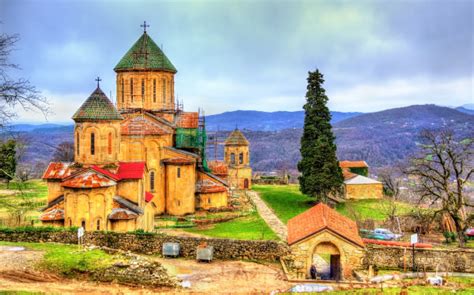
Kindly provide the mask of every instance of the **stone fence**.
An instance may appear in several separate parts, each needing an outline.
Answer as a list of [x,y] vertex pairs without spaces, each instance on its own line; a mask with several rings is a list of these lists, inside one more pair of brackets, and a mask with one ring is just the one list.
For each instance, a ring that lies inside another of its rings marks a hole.
[[[274,241],[259,241],[188,237],[181,237],[153,234],[129,233],[103,232],[86,232],[84,239],[85,244],[92,244],[97,246],[106,247],[143,254],[161,254],[163,243],[170,242],[175,242],[180,244],[180,256],[188,258],[196,258],[196,248],[203,243],[214,247],[214,258],[219,259],[235,259],[275,261],[288,254],[289,250],[285,243]],[[0,241],[23,242],[53,242],[71,244],[77,244],[77,233],[68,231],[48,232],[33,231],[31,232],[0,232]]]
[[[474,273],[474,249],[425,249],[417,248],[415,251],[415,264],[419,271],[430,271],[451,272],[461,272]],[[365,255],[363,261],[364,269],[371,265],[386,269],[405,269],[410,270],[412,267],[412,249],[400,247],[388,247],[372,245],[367,245]]]

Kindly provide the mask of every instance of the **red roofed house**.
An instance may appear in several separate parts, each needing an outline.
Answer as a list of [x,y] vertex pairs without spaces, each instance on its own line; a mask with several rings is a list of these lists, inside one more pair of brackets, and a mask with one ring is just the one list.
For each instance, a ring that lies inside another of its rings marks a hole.
[[307,279],[311,278],[310,268],[314,265],[316,269],[318,279],[325,279],[342,280],[349,279],[352,275],[352,271],[362,267],[362,259],[364,251],[364,244],[358,232],[358,228],[355,222],[348,218],[340,214],[323,203],[320,203],[288,221],[288,243],[291,249],[291,253],[294,257],[294,265],[289,271],[290,278],[297,279]]
[[379,181],[368,177],[368,169],[369,167],[365,161],[340,161],[339,166],[341,167],[344,178],[344,197],[347,199],[377,199],[383,197],[383,184]]
[[86,230],[107,230],[126,231],[140,229],[150,231],[154,229],[154,217],[161,214],[180,215],[192,213],[199,208],[214,208],[227,206],[229,185],[218,177],[209,173],[205,160],[205,125],[198,112],[184,112],[179,104],[175,104],[174,89],[174,76],[177,72],[173,65],[145,31],[115,67],[117,88],[115,106],[98,86],[72,117],[75,122],[74,135],[75,163],[50,163],[43,176],[48,186],[48,204],[40,218],[45,225],[84,226]]

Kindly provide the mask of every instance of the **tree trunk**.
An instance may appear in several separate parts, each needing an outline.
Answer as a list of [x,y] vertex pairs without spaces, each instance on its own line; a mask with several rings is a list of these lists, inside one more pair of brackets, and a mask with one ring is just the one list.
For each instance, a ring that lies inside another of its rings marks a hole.
[[459,215],[454,215],[450,216],[453,218],[455,224],[457,235],[458,235],[459,247],[463,248],[465,246],[465,242],[464,231],[465,229],[463,220],[461,219]]

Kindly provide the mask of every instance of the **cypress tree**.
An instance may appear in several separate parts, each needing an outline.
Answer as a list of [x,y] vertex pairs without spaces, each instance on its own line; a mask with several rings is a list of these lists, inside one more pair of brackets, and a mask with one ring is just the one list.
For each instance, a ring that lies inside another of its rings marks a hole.
[[304,128],[300,150],[302,158],[298,165],[298,169],[301,174],[299,179],[301,193],[314,197],[317,201],[327,202],[328,195],[339,195],[342,191],[343,179],[342,172],[339,166],[336,154],[335,136],[332,131],[330,122],[331,118],[330,112],[327,106],[328,98],[322,85],[324,82],[323,76],[318,70],[308,73],[306,98],[307,102],[304,106],[305,113]]
[[16,164],[16,142],[13,140],[9,140],[5,142],[0,142],[0,179],[4,178],[7,182],[7,188],[9,188],[9,183],[12,179],[15,174],[17,162]]

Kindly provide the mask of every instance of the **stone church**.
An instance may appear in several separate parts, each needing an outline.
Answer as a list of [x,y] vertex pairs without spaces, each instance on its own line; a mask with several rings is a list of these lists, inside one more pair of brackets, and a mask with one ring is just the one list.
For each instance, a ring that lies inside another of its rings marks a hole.
[[[175,100],[174,78],[177,71],[171,62],[146,32],[146,25],[144,33],[116,65],[116,107],[101,89],[97,78],[97,87],[72,117],[75,122],[74,133],[75,163],[50,163],[43,176],[48,185],[48,203],[40,218],[45,225],[84,226],[86,230],[104,230],[127,231],[139,229],[150,231],[154,229],[154,217],[159,214],[182,215],[193,213],[198,209],[227,207],[229,191],[227,181],[212,173],[207,164],[205,151],[206,137],[204,121],[198,112],[185,112]],[[246,149],[236,145],[240,152],[228,160],[236,165],[248,166],[248,141]],[[247,183],[241,185],[249,187],[250,178],[246,177]]]

